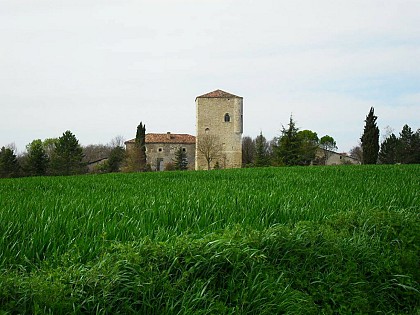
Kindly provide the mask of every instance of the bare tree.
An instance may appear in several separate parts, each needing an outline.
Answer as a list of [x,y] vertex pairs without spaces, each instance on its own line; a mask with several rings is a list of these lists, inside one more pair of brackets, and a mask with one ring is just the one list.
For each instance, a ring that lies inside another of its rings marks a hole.
[[351,157],[355,158],[359,161],[362,162],[363,154],[361,145],[359,142],[359,144],[353,147],[349,152]]
[[242,138],[242,163],[244,167],[251,165],[254,161],[255,149],[255,143],[251,137],[247,136],[246,136]]
[[209,169],[210,171],[212,161],[220,157],[223,149],[223,147],[219,140],[219,139],[216,135],[206,134],[199,138],[199,139],[197,143],[197,149],[202,156],[204,157],[207,162],[208,171]]
[[111,149],[109,146],[101,144],[91,144],[93,145],[88,145],[83,147],[83,161],[87,163],[88,163],[100,160],[109,157]]
[[124,143],[125,141],[123,136],[121,135],[117,135],[116,137],[112,139],[108,145],[109,147],[114,148],[119,147],[124,148]]

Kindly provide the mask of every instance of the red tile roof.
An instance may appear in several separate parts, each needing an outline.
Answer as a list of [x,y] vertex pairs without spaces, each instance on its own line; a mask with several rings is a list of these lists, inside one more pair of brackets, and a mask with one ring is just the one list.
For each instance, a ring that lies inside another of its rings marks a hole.
[[196,97],[197,98],[243,98],[226,92],[219,89],[212,92]]
[[[148,143],[170,143],[191,144],[195,144],[196,141],[196,137],[188,134],[178,134],[166,133],[162,134],[154,133],[150,133],[146,134],[145,142]],[[136,139],[132,139],[125,142],[126,143],[134,143]]]

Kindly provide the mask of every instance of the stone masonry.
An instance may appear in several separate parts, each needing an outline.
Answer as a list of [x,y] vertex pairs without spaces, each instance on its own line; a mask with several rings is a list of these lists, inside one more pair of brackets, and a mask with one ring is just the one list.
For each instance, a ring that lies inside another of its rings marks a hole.
[[[152,170],[157,171],[163,171],[169,163],[173,163],[175,158],[175,152],[180,148],[186,153],[188,164],[188,169],[194,170],[195,166],[195,146],[196,140],[194,136],[186,134],[174,134],[167,132],[166,134],[152,133],[148,133],[145,138],[146,146],[146,154],[147,162],[151,167]],[[133,139],[125,142],[127,151],[130,152],[135,147],[135,139]]]
[[240,168],[242,163],[242,144],[241,144],[243,129],[243,98],[220,90],[218,90],[196,97],[196,135],[197,137],[195,155],[195,170],[207,169],[207,162],[203,155],[199,152],[198,148],[200,140],[207,135],[212,135],[217,139],[220,145],[221,151],[216,158],[211,161],[211,169],[217,164],[222,168]]

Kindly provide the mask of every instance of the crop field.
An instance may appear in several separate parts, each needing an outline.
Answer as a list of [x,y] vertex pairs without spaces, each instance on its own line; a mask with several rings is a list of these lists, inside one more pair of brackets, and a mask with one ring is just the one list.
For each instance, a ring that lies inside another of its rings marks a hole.
[[70,313],[127,314],[354,314],[380,313],[387,314],[420,314],[420,165],[373,166],[301,167],[226,170],[202,172],[174,172],[92,175],[68,177],[38,177],[0,180],[0,314],[66,314]]

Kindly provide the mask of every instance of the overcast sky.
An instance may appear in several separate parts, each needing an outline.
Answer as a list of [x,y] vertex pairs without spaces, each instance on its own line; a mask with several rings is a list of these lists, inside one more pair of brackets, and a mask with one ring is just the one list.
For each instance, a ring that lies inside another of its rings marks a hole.
[[388,125],[398,133],[406,122],[414,130],[420,127],[420,1],[396,0],[316,0],[240,0],[0,0],[0,147],[14,142],[20,153],[31,140],[58,137],[70,129],[82,145],[106,143],[119,134],[127,140],[135,137],[136,128],[140,121],[146,124],[147,132],[166,132],[195,134],[195,97],[219,89],[244,97],[244,135],[255,137],[261,131],[269,139],[280,134],[283,125],[287,125],[291,113],[299,129],[311,129],[320,137],[327,134],[335,138],[340,151],[348,151],[357,144],[363,130],[364,120],[372,105],[375,109],[381,134]]

